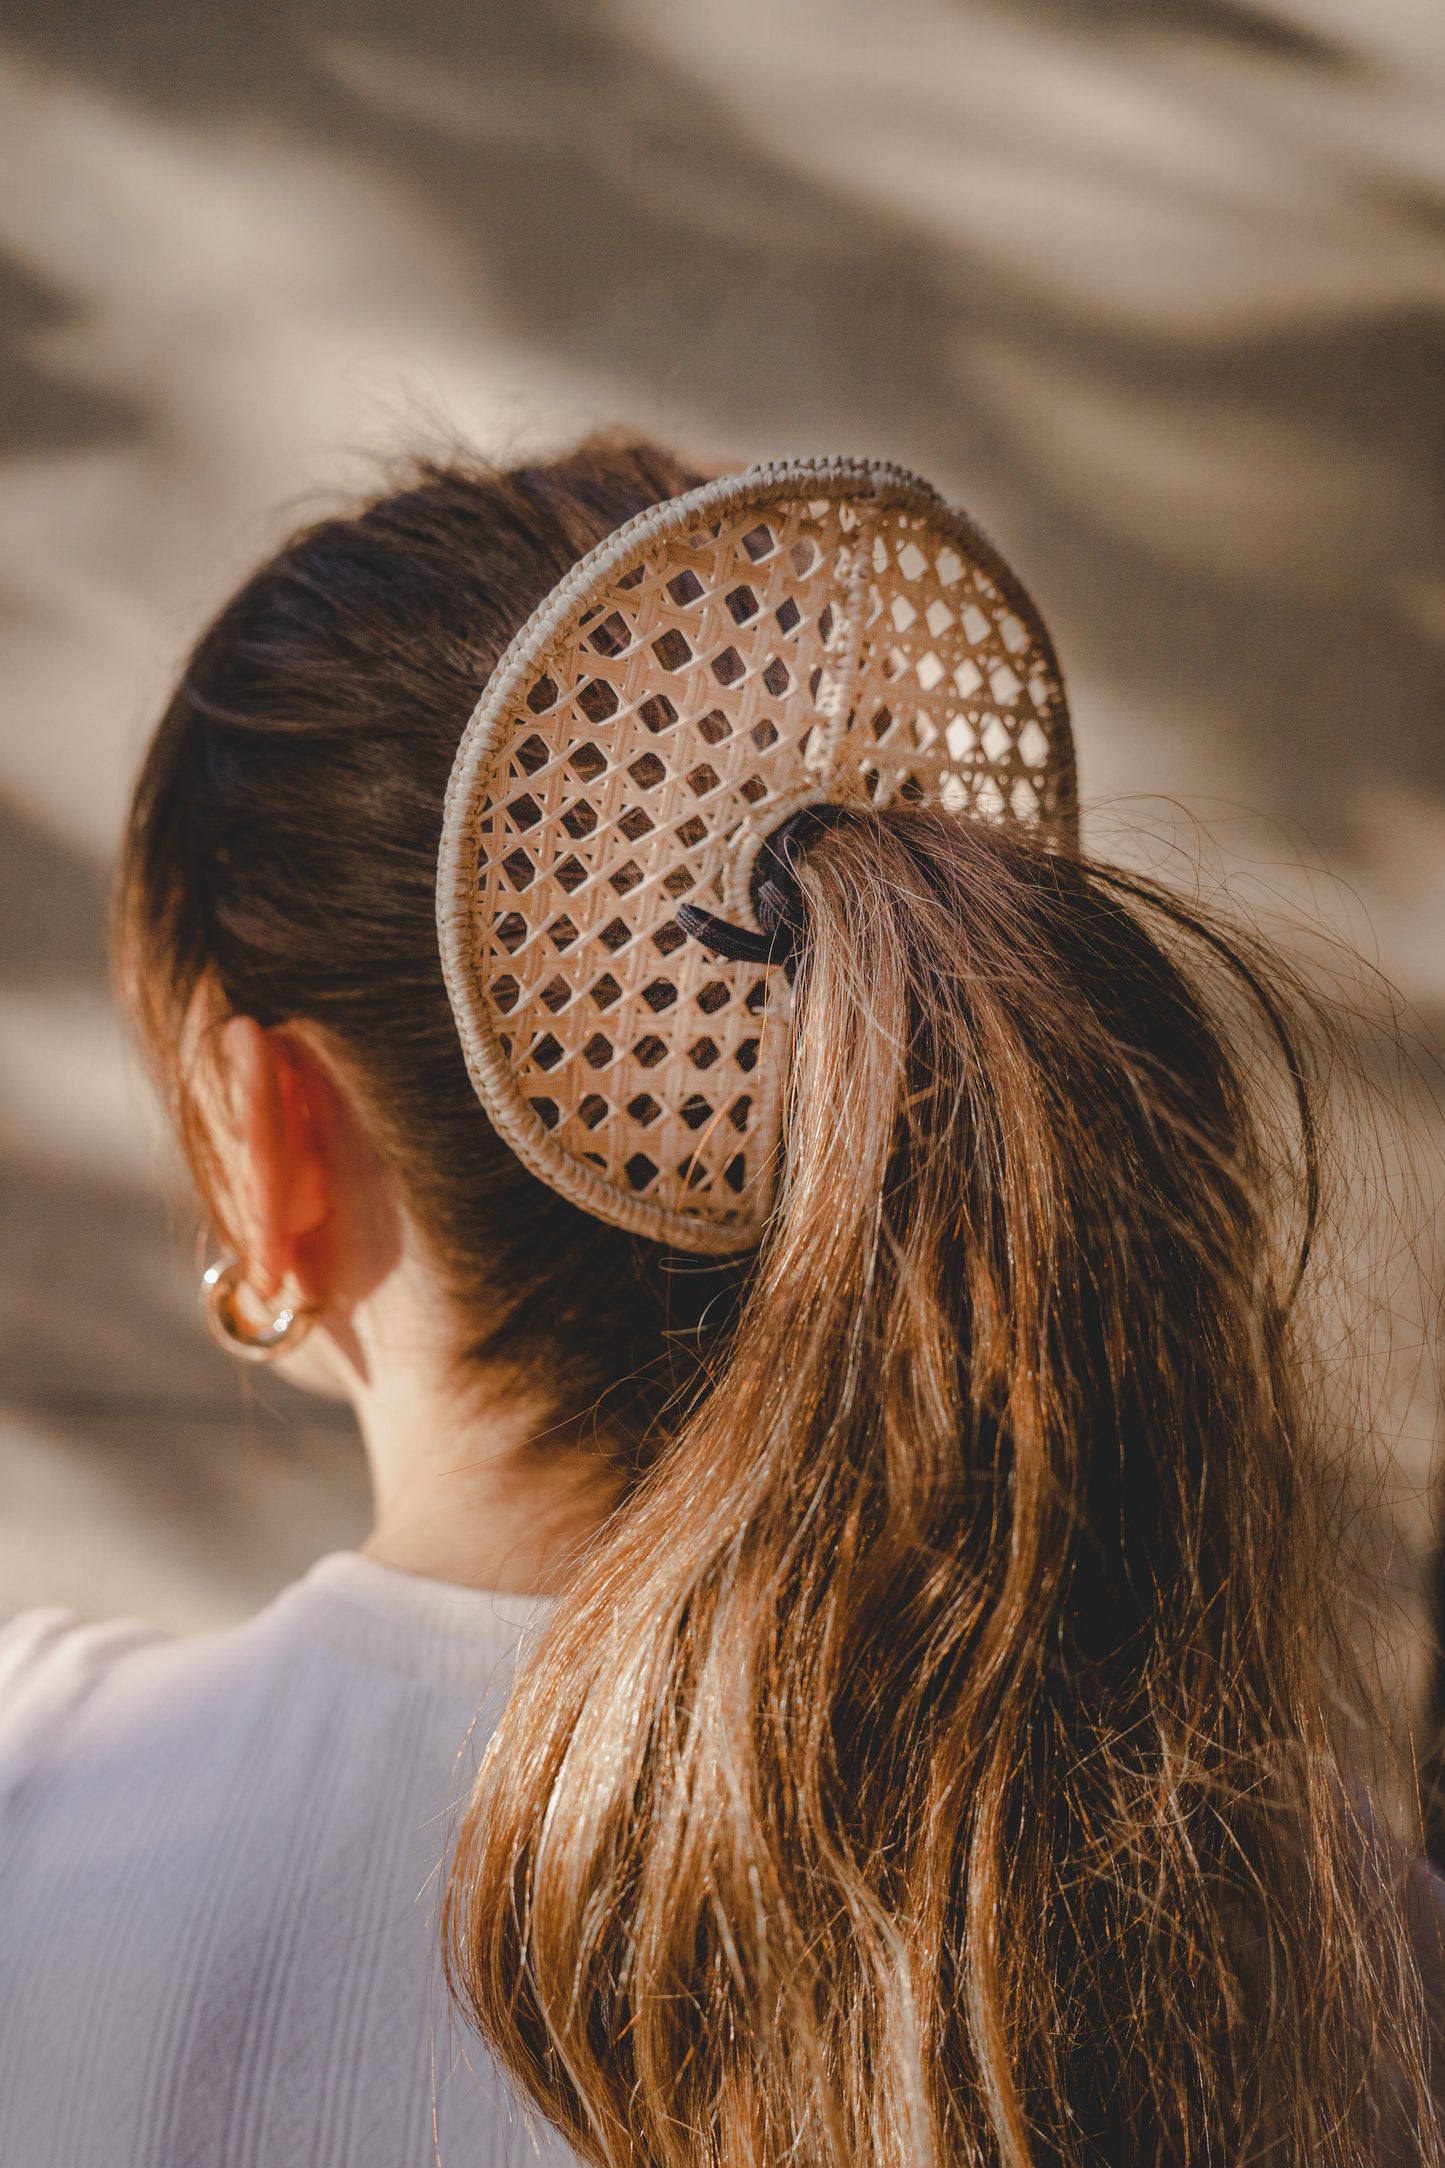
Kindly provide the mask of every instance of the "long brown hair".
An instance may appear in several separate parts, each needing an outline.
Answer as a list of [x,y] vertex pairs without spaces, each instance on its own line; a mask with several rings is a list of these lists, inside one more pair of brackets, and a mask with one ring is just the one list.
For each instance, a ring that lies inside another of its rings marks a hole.
[[183,1018],[203,981],[232,1010],[322,1023],[355,1069],[411,1207],[450,1277],[461,1359],[501,1350],[575,1417],[603,1401],[631,1451],[629,1492],[567,1586],[495,1736],[458,1844],[445,1919],[454,1983],[509,2071],[583,2156],[611,2168],[766,2168],[766,2164],[1347,2164],[1440,2159],[1415,1976],[1392,1868],[1330,1739],[1330,1635],[1308,1362],[1294,1298],[1316,1204],[1309,1038],[1284,975],[1256,949],[1150,884],[1006,830],[903,809],[840,823],[812,845],[781,1200],[759,1257],[731,1271],[669,1256],[590,1220],[531,1180],[489,1133],[465,1078],[434,955],[431,867],[451,749],[498,651],[541,595],[600,534],[689,479],[660,453],[600,446],[508,475],[443,470],[287,546],[203,638],[159,735],[138,794],[122,893],[122,950],[135,1013],[186,1125]]
[[[1375,2163],[1414,2128],[1415,2158],[1438,2158],[1396,1900],[1331,1746],[1308,1394],[1290,1309],[1314,1212],[1315,1156],[1305,1046],[1267,962],[1158,889],[1004,831],[903,810],[830,830],[805,861],[809,938],[795,1042],[785,1188],[726,1368],[571,1589],[493,1742],[461,1844],[449,1919],[457,1980],[514,2072],[583,2154],[600,2163],[1051,2163]],[[1262,1010],[1298,1127],[1292,1149],[1253,1067],[1228,981]]]

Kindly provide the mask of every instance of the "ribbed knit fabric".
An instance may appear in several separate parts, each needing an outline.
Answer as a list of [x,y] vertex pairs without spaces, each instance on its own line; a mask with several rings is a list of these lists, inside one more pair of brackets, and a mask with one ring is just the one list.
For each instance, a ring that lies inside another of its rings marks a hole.
[[509,1685],[519,1641],[538,1604],[431,1583],[346,1553],[325,1560],[258,1617],[230,1633],[182,1642],[138,1626],[83,1627],[61,1612],[33,1612],[0,1628],[0,2168],[424,2168],[493,2168],[572,2157],[549,2132],[529,2130],[495,2070],[453,2019],[441,1981],[434,1918],[449,1829]]

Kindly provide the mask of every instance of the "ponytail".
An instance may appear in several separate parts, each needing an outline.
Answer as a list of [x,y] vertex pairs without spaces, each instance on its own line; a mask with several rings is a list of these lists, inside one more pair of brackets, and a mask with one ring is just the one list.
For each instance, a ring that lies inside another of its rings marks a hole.
[[[1325,1621],[1294,1281],[1315,1189],[1308,1064],[1276,972],[1162,894],[1008,829],[901,809],[842,822],[815,838],[799,870],[806,915],[781,1196],[740,1320],[712,1383],[583,1563],[517,1684],[461,1831],[445,1919],[454,1983],[508,2069],[584,2159],[638,2168],[1219,2163],[1367,2168],[1408,2135],[1411,2159],[1439,2161],[1414,1976],[1380,1848],[1363,1837],[1326,1726]],[[1307,1127],[1302,1165],[1243,1046],[1227,984],[1261,1002]]]

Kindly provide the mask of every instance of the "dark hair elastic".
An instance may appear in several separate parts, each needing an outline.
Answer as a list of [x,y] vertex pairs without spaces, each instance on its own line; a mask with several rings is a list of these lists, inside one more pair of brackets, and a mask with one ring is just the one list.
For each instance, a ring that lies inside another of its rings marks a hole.
[[749,883],[749,896],[760,931],[743,927],[692,904],[680,906],[676,913],[677,924],[688,934],[720,956],[740,961],[780,965],[792,982],[807,921],[803,898],[796,876],[796,857],[820,832],[854,816],[855,808],[827,802],[806,806],[771,829],[758,849]]

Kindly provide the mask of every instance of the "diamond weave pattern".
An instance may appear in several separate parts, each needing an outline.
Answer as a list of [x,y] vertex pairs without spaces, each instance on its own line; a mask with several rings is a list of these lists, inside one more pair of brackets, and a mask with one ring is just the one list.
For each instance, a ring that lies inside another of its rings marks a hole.
[[791,990],[780,969],[714,959],[674,918],[684,900],[751,924],[745,893],[749,851],[785,813],[811,798],[934,804],[952,811],[1049,823],[1060,818],[1071,782],[1066,711],[1050,648],[1017,588],[1011,598],[938,506],[833,496],[730,506],[692,531],[650,543],[590,594],[537,658],[492,761],[477,827],[475,960],[515,1089],[554,1150],[596,1171],[619,1201],[618,1217],[693,1248],[743,1248],[756,1238],[771,1203]]

